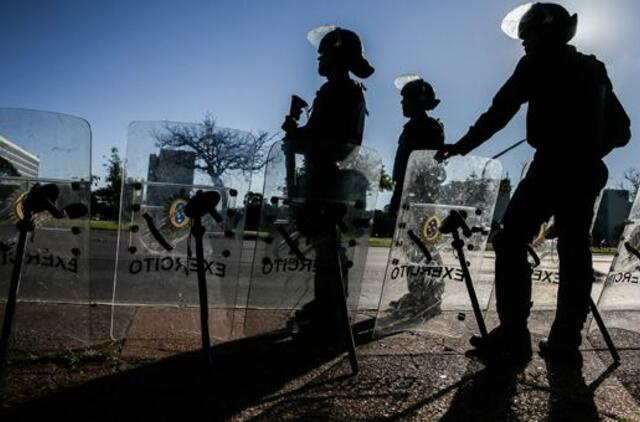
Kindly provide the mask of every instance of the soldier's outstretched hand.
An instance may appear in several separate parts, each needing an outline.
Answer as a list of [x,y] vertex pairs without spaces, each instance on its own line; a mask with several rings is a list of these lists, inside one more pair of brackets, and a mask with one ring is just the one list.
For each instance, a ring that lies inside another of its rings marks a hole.
[[461,151],[457,144],[445,144],[442,148],[438,150],[434,157],[437,162],[442,162],[452,157],[457,155],[461,155]]

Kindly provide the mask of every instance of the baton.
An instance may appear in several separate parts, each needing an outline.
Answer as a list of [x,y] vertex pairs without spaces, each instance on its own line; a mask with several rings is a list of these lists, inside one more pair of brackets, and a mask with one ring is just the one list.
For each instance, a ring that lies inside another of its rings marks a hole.
[[336,287],[339,291],[340,304],[341,306],[342,322],[344,326],[349,357],[352,374],[355,375],[359,372],[358,358],[357,358],[354,335],[349,318],[349,314],[347,300],[345,292],[344,275],[342,268],[343,262],[340,254],[339,247],[337,243],[337,239],[332,239],[335,240],[337,258],[339,274],[339,283],[335,283]]
[[496,159],[504,155],[517,147],[525,142],[526,142],[527,139],[526,138],[519,141],[502,151],[490,158],[495,159]]
[[464,242],[460,236],[459,230],[461,230],[463,235],[468,238],[472,235],[472,231],[465,222],[466,214],[462,211],[452,210],[440,225],[440,232],[444,234],[451,234],[453,238],[452,247],[456,250],[460,266],[463,273],[463,277],[472,306],[475,318],[482,337],[486,338],[488,334],[484,319],[475,290],[470,272],[466,260],[464,249]]

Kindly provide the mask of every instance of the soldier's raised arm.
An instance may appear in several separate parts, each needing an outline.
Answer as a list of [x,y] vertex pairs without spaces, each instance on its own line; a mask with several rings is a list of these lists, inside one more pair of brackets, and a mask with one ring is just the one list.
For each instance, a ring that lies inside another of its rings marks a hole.
[[490,107],[476,122],[469,130],[456,144],[461,154],[466,154],[491,138],[495,133],[504,128],[517,112],[522,104],[528,101],[527,74],[529,70],[528,57],[524,56],[519,62],[513,74],[496,94]]
[[529,98],[529,92],[527,84],[529,68],[529,59],[526,55],[519,62],[514,72],[496,94],[489,109],[481,115],[474,125],[470,127],[468,131],[457,143],[450,145],[445,145],[436,158],[443,159],[456,155],[465,155],[491,138],[495,133],[504,128],[518,111],[523,103],[527,102]]

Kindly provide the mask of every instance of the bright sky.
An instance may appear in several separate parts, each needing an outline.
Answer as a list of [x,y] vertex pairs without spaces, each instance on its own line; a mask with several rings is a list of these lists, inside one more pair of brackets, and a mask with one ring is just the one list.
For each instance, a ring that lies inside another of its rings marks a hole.
[[[381,153],[390,172],[398,138],[404,121],[400,108],[400,95],[392,83],[397,74],[417,72],[434,85],[443,103],[432,113],[443,121],[448,142],[455,142],[486,108],[523,53],[520,44],[500,32],[501,17],[521,2],[512,0],[466,1],[409,0],[400,2],[361,0],[284,1],[196,0],[175,1],[73,0],[40,1],[4,0],[0,4],[0,49],[4,58],[0,71],[1,106],[31,108],[62,112],[84,117],[91,123],[94,135],[93,172],[102,174],[102,158],[113,145],[123,150],[128,122],[135,120],[197,121],[209,110],[221,126],[257,131],[277,132],[289,105],[290,95],[295,92],[310,101],[323,81],[316,73],[316,52],[306,40],[306,31],[320,24],[333,23],[356,31],[364,40],[366,55],[377,71],[366,83],[369,114],[365,131],[365,143]],[[640,26],[640,3],[636,0],[569,0],[560,2],[580,16],[576,46],[584,52],[596,54],[606,64],[615,89],[632,118],[634,135],[638,133],[640,110],[640,86],[636,81],[640,70]],[[492,155],[525,136],[523,109],[508,127],[475,152],[482,155]],[[627,166],[640,167],[640,146],[634,138],[629,147],[612,153],[607,160],[611,170],[610,185],[616,184]],[[528,146],[521,146],[502,160],[506,171],[514,178],[533,152]]]

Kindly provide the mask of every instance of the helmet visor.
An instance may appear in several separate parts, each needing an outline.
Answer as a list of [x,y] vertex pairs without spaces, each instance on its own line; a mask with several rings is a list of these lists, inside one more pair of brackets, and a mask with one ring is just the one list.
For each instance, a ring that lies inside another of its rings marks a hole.
[[336,29],[338,27],[335,25],[321,25],[309,31],[307,35],[307,40],[317,49],[318,49],[323,38],[329,33]]
[[530,2],[519,6],[515,8],[506,15],[503,19],[501,24],[501,28],[504,33],[508,36],[513,39],[519,39],[519,26],[522,19],[526,13],[530,10],[533,5],[534,4]]
[[420,79],[422,78],[418,75],[413,73],[409,73],[407,74],[403,74],[394,79],[394,84],[397,89],[402,90],[406,84]]

